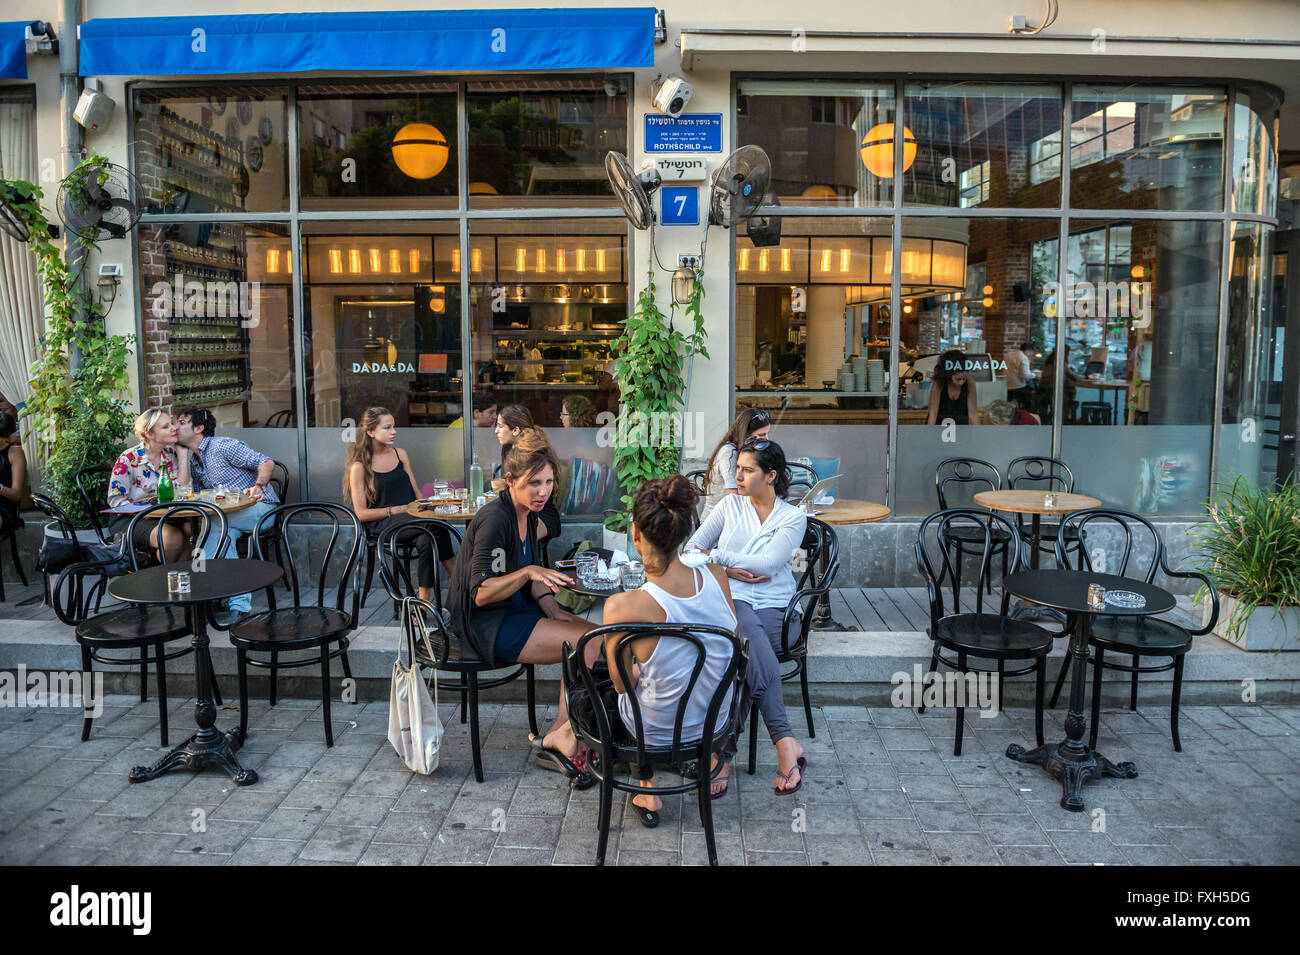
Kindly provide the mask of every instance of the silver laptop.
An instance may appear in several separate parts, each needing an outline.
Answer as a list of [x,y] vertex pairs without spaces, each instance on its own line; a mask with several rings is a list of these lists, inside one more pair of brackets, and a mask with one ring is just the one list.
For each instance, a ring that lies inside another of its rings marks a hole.
[[843,474],[837,474],[829,478],[819,480],[799,501],[806,501],[811,505],[824,494],[829,493]]

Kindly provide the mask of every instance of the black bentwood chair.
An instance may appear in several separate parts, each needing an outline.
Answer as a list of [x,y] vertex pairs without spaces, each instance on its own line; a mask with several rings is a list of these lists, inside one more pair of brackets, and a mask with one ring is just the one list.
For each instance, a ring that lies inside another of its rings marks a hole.
[[[1054,635],[1041,626],[1008,617],[1009,593],[1002,593],[1000,613],[984,613],[984,585],[989,578],[992,555],[1003,536],[1013,546],[1008,573],[1015,572],[1022,564],[1021,540],[1013,522],[1002,516],[977,508],[956,508],[931,514],[920,524],[915,549],[918,568],[926,578],[931,612],[930,636],[934,643],[929,671],[935,673],[940,662],[957,671],[963,677],[956,686],[961,704],[967,703],[965,674],[997,674],[997,706],[1002,707],[1004,677],[1036,672],[1035,727],[1038,746],[1043,745],[1043,702],[1047,655],[1052,648]],[[926,538],[932,531],[939,542],[949,539],[949,531],[959,531],[969,547],[981,535],[983,544],[973,551],[980,558],[975,597],[975,613],[945,613],[942,587],[947,576],[957,573],[948,549],[941,544],[932,548]],[[965,705],[957,705],[954,755],[961,756]],[[970,664],[970,658],[997,661],[996,670]],[[1008,661],[1033,661],[1015,670],[1005,669]],[[943,653],[957,654],[955,660]],[[925,712],[923,701],[918,712]]]
[[[180,512],[193,523],[193,541],[206,540],[212,522],[218,526],[218,550],[226,546],[227,525],[224,514],[216,506],[202,502],[175,502],[151,506],[135,514],[130,524],[120,554],[109,559],[71,564],[60,573],[49,594],[58,619],[75,628],[75,637],[81,649],[82,669],[89,683],[94,661],[107,666],[139,666],[141,703],[147,701],[148,665],[155,665],[158,692],[161,746],[168,746],[166,661],[193,653],[190,645],[168,652],[164,644],[192,634],[192,624],[185,606],[126,604],[121,609],[99,612],[109,580],[124,573],[141,570],[140,554],[128,545],[137,520],[175,521]],[[93,717],[84,716],[82,742],[89,739]],[[223,705],[214,675],[211,687],[215,703]],[[113,651],[139,650],[139,657],[118,656]],[[173,566],[189,568],[191,573],[202,572],[187,561]],[[208,673],[214,673],[209,661]],[[165,552],[160,552],[165,566]]]
[[100,511],[107,499],[107,491],[113,463],[100,466],[92,466],[80,469],[75,473],[74,478],[79,493],[94,530],[102,543],[108,544],[112,542],[105,523],[101,519]]
[[[493,672],[508,669],[467,654],[470,648],[453,631],[449,623],[450,618],[441,601],[441,563],[436,560],[436,525],[450,533],[459,546],[461,535],[455,526],[442,521],[425,520],[415,524],[398,525],[384,532],[377,544],[381,582],[398,607],[404,598],[415,593],[406,551],[414,553],[413,534],[425,533],[434,551],[435,585],[432,589],[433,603],[413,599],[407,606],[423,608],[427,616],[426,626],[435,657],[431,660],[423,643],[417,643],[415,657],[417,665],[459,675],[455,682],[438,682],[439,689],[460,693],[462,724],[468,719],[475,779],[480,783],[484,781],[479,723],[479,691],[504,685],[525,675],[529,725],[532,733],[537,736],[535,668],[531,664],[518,664],[502,676]],[[396,540],[397,532],[408,534],[406,541]],[[486,679],[481,679],[482,674],[492,674]]]
[[[1072,471],[1063,461],[1047,456],[1023,456],[1012,460],[1007,467],[1007,486],[1011,489],[1026,489],[1073,493],[1075,481]],[[1040,550],[1054,552],[1054,544],[1058,538],[1060,525],[1055,522],[1042,521],[1040,525]],[[1023,540],[1028,537],[1029,531],[1024,516],[1017,514],[1017,526]],[[1066,537],[1066,549],[1075,549],[1079,543],[1079,537]]]
[[[838,539],[831,526],[815,518],[809,518],[802,548],[805,553],[802,568],[796,567],[796,592],[789,601],[783,616],[781,649],[775,653],[779,664],[794,663],[794,668],[781,674],[782,683],[799,678],[809,737],[815,738],[808,683],[807,662],[808,639],[817,602],[827,595],[839,570]],[[750,701],[750,736],[748,773],[755,774],[759,716],[757,702]],[[797,614],[799,618],[797,632],[791,632]]]
[[[230,641],[236,647],[240,698],[240,740],[246,738],[248,721],[248,666],[270,670],[269,703],[275,706],[277,670],[299,668],[319,662],[321,669],[321,697],[327,746],[334,746],[331,717],[330,660],[340,656],[345,678],[352,678],[347,652],[359,609],[355,579],[362,538],[361,528],[352,512],[342,506],[321,501],[279,506],[262,516],[253,530],[254,558],[267,560],[267,533],[278,529],[284,556],[280,564],[291,584],[291,606],[278,608],[275,585],[266,587],[269,610],[245,616],[229,628]],[[306,570],[300,570],[294,547],[296,535],[302,535],[301,553],[319,552],[319,571],[313,575],[310,556]],[[332,607],[327,604],[327,589],[336,557],[341,557]],[[316,603],[305,603],[313,576],[316,582]],[[279,654],[311,651],[311,655],[296,656],[285,662]],[[308,535],[323,537],[325,528],[330,532],[322,547]],[[350,533],[350,540],[340,542],[340,532]],[[351,607],[348,611],[348,586],[352,584]]]
[[[695,780],[672,786],[641,787],[637,781],[616,779],[614,765],[623,761],[636,770],[641,778],[649,778],[655,767],[679,767],[692,760],[700,767],[708,766],[737,728],[748,655],[743,643],[733,632],[713,626],[691,625],[689,630],[679,624],[614,624],[593,629],[580,638],[576,647],[564,646],[562,662],[570,722],[578,740],[600,755],[591,771],[600,782],[599,830],[596,863],[603,866],[608,840],[614,791],[665,796],[696,790],[710,865],[718,865],[711,810],[710,783],[724,765],[720,757],[712,772],[700,772]],[[632,641],[645,637],[683,641],[691,646],[696,654],[690,676],[677,702],[671,746],[650,748],[646,745],[643,718],[636,693],[628,693],[636,733],[630,735],[617,715],[607,712],[594,676],[585,661],[586,644],[596,639],[602,644],[608,634],[623,634],[617,641],[615,659],[623,686],[632,687],[624,651]],[[683,739],[683,723],[708,655],[698,633],[724,637],[730,642],[730,654],[718,685],[711,694],[700,738]],[[582,698],[574,697],[580,686]]]
[[[948,458],[936,465],[935,482],[940,511],[975,505],[953,502],[953,495],[960,494],[963,502],[982,490],[999,490],[1003,487],[1001,475],[995,466],[978,458]],[[954,612],[959,611],[961,577],[963,558],[968,553],[973,554],[983,547],[986,535],[963,522],[959,527],[943,527],[943,539],[945,550],[955,550],[956,557],[952,564],[953,574],[952,584]],[[1001,553],[1004,577],[1007,572],[1008,546],[1010,539],[1002,528],[989,525],[992,536],[991,554]],[[992,592],[990,578],[986,583],[990,596]]]
[[[1110,540],[1122,544],[1117,568],[1109,559],[1104,567],[1095,567],[1086,547],[1076,548],[1076,569],[1131,577],[1153,584],[1157,570],[1172,578],[1196,580],[1206,587],[1212,603],[1210,620],[1201,628],[1190,630],[1176,623],[1153,616],[1115,616],[1099,614],[1093,618],[1089,641],[1093,671],[1092,707],[1089,746],[1096,748],[1103,670],[1108,669],[1131,673],[1130,710],[1136,711],[1139,674],[1173,671],[1170,717],[1172,741],[1176,752],[1182,752],[1178,722],[1184,657],[1192,645],[1193,637],[1211,632],[1219,615],[1219,598],[1213,582],[1203,573],[1173,570],[1167,564],[1167,552],[1153,523],[1138,514],[1110,508],[1094,508],[1071,513],[1062,523],[1063,533],[1083,536],[1087,528],[1094,533],[1094,542]],[[1071,658],[1068,653],[1055,685],[1050,705],[1055,708]],[[1057,565],[1069,569],[1069,554],[1059,539],[1056,546]],[[1130,666],[1106,660],[1106,652],[1130,656]],[[1170,658],[1168,664],[1141,666],[1143,657]],[[1141,559],[1133,557],[1135,543],[1150,555]],[[1073,632],[1074,619],[1062,636]]]

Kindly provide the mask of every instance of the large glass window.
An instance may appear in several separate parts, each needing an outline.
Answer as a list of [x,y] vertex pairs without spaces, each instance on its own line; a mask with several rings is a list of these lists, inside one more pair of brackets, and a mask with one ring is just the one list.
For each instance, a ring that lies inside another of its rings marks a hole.
[[475,81],[468,84],[469,162],[469,195],[472,208],[501,208],[574,206],[616,206],[603,166],[607,151],[628,152],[628,86],[625,80],[587,77],[526,80],[516,79]]
[[286,465],[296,494],[298,474],[295,383],[293,362],[294,324],[291,303],[292,260],[287,228],[279,225],[253,225],[224,222],[144,224],[138,229],[139,269],[144,333],[141,337],[146,374],[144,403],[178,412],[193,406],[212,411],[219,433],[236,437]]
[[1059,205],[1062,94],[1059,86],[992,85],[976,83],[919,83],[906,86],[903,115],[905,147],[904,199],[908,204],[969,207],[1053,207]]
[[380,223],[352,223],[342,230],[337,223],[313,223],[304,227],[305,299],[304,337],[309,454],[313,486],[329,497],[341,486],[344,440],[369,407],[383,407],[392,412],[400,432],[398,443],[410,453],[417,480],[423,484],[462,475],[462,396],[461,301],[459,281],[436,272],[435,247],[459,236],[456,222]]
[[1118,87],[1074,85],[1070,133],[1071,205],[1080,208],[1103,209],[1222,210],[1226,96],[1222,88],[1188,89],[1130,86]]
[[1143,512],[1195,513],[1207,494],[1212,410],[1215,390],[1222,231],[1220,223],[1195,221],[1116,220],[1071,223],[1066,277],[1057,299],[1066,310],[1066,338],[1053,363],[1053,374],[1064,374],[1062,454],[1085,490],[1105,503]]
[[203,86],[165,89],[141,88],[134,93],[135,124],[134,169],[141,193],[144,214],[190,214],[285,211],[289,205],[287,125],[287,92],[284,88]]
[[372,85],[342,84],[302,87],[298,92],[302,209],[367,209],[456,208],[458,201],[457,93],[455,83],[405,82]]
[[[939,507],[934,478],[938,463],[950,457],[970,457],[991,463],[1005,478],[1009,462],[1018,456],[1051,455],[1051,410],[1046,395],[1051,380],[1044,381],[1055,334],[1055,320],[1047,314],[1042,288],[1054,282],[1057,269],[1053,239],[1059,227],[1056,219],[903,219],[904,262],[900,322],[900,395],[896,513],[926,515]],[[908,267],[907,246],[936,236],[960,240],[964,263],[955,286],[917,285],[916,266]],[[948,501],[949,506],[972,504],[968,498]]]
[[782,204],[805,206],[878,206],[892,203],[894,103],[893,85],[743,81],[738,89],[737,118],[738,142],[762,147],[773,160],[772,189]]
[[1259,90],[1242,90],[1237,93],[1233,114],[1233,162],[1232,167],[1233,211],[1261,215],[1272,215],[1277,201],[1277,137],[1278,105],[1273,97]]

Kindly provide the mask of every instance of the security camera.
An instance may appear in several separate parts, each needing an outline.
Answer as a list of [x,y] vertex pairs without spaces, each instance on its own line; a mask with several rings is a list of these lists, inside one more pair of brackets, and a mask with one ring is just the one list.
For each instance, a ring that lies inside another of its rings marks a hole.
[[606,80],[603,84],[605,95],[612,98],[618,96],[623,90],[621,84],[611,80]]
[[671,117],[676,118],[683,112],[693,95],[695,88],[686,80],[678,74],[670,74],[666,77],[657,78],[651,86],[651,94],[654,107],[660,112]]

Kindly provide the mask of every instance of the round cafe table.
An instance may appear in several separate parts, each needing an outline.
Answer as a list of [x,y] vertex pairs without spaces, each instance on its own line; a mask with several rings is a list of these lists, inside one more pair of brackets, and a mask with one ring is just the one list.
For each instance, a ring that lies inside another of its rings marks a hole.
[[[1084,782],[1104,777],[1135,778],[1139,772],[1132,762],[1113,763],[1082,742],[1088,726],[1083,708],[1090,631],[1094,615],[1141,616],[1164,613],[1175,608],[1175,598],[1165,590],[1140,580],[1112,575],[1070,570],[1029,570],[1008,575],[1002,583],[1005,590],[1023,599],[1077,617],[1069,651],[1072,656],[1069,708],[1065,721],[1066,739],[1029,750],[1017,744],[1008,745],[1006,756],[1017,761],[1041,766],[1062,785],[1061,807],[1079,813],[1085,808],[1082,790]],[[1138,609],[1107,603],[1104,610],[1092,609],[1087,602],[1088,588],[1094,582],[1108,591],[1123,590],[1139,594],[1147,602]]]
[[[891,511],[887,506],[863,500],[838,498],[830,505],[811,505],[807,515],[832,525],[843,525],[878,522],[891,516]],[[851,629],[834,620],[829,609],[829,593],[818,602],[811,629],[824,631],[843,632]],[[823,553],[820,558],[822,570],[825,571],[829,558],[829,553]]]
[[[119,577],[108,585],[108,595],[126,602],[185,606],[193,636],[197,698],[195,713],[198,732],[150,766],[137,766],[131,769],[128,779],[133,783],[153,779],[179,767],[197,772],[209,765],[218,765],[229,774],[236,785],[250,785],[259,779],[255,770],[241,768],[234,755],[243,743],[237,731],[221,731],[215,727],[216,711],[211,689],[213,684],[206,621],[210,602],[268,587],[283,576],[283,568],[272,562],[250,559],[206,559],[200,571],[187,564],[158,565]],[[184,593],[169,593],[167,581],[168,570],[189,569],[192,590]]]
[[[461,502],[456,499],[420,499],[410,503],[406,507],[406,513],[413,517],[424,519],[434,519],[454,523],[469,523],[478,512],[469,501]],[[438,513],[436,509],[446,505],[458,505],[458,509],[450,513]],[[464,508],[459,507],[463,502]]]
[[[229,514],[241,511],[252,506],[257,502],[247,495],[241,493],[228,496],[220,502],[211,499],[195,496],[192,500],[217,507],[225,514]],[[191,518],[200,516],[200,511],[194,510],[192,511],[177,511],[171,516],[181,518]],[[182,500],[175,500],[171,503],[178,505],[186,502]]]

